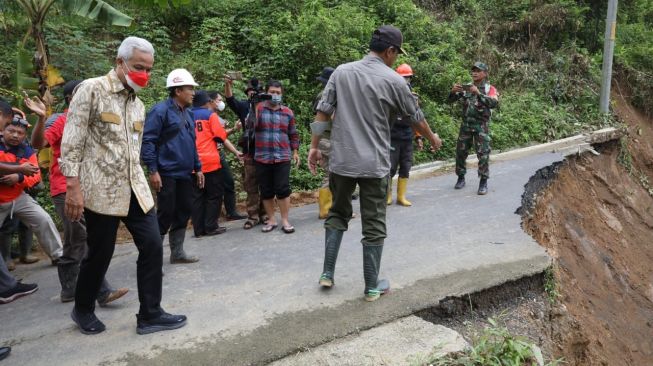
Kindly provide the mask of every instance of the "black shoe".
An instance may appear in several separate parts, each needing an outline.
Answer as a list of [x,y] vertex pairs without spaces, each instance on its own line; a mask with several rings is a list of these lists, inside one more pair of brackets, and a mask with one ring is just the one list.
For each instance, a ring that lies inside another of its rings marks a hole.
[[209,231],[204,234],[206,236],[213,236],[218,235],[223,233],[227,231],[226,227],[217,227],[216,229]]
[[107,327],[96,317],[94,313],[78,313],[74,307],[71,316],[72,320],[76,323],[80,330],[82,334],[92,335],[97,334],[103,332]]
[[488,193],[487,180],[487,178],[481,178],[479,185],[478,191],[478,195],[484,195]]
[[38,290],[38,284],[25,284],[18,282],[13,288],[6,291],[0,293],[0,304],[6,304],[11,302],[19,298],[33,293]]
[[11,351],[11,347],[0,347],[0,360],[2,360],[8,357]]
[[248,218],[248,216],[239,214],[237,213],[233,213],[235,214],[229,215],[227,217],[227,221],[234,221],[246,219]]
[[187,317],[184,315],[174,315],[163,312],[158,318],[147,320],[143,320],[139,319],[137,314],[137,333],[141,335],[148,334],[156,332],[176,329],[180,328],[186,325]]
[[457,181],[454,187],[456,189],[462,189],[465,185],[465,180],[464,176],[459,176]]

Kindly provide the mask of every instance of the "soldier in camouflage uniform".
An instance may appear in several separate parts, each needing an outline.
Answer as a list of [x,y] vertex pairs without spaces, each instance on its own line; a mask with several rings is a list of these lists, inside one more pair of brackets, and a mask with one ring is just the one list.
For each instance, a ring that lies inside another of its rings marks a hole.
[[[330,138],[330,129],[327,129],[321,136],[318,147],[322,155],[322,159],[320,162],[320,166],[325,172],[325,174],[318,192],[319,218],[321,219],[325,219],[332,204],[332,194],[329,185],[329,176],[328,172],[329,152],[331,147]],[[320,76],[315,79],[321,82],[324,89],[330,77],[334,70],[332,67],[325,67],[322,71]],[[313,105],[313,112],[317,113],[317,105],[322,98],[322,91],[316,96]]]
[[481,62],[476,62],[471,69],[473,83],[463,85],[455,84],[449,96],[450,103],[461,100],[463,107],[463,120],[460,129],[456,147],[456,172],[458,179],[455,185],[455,189],[462,189],[465,185],[466,163],[469,150],[473,143],[478,159],[478,173],[480,180],[478,191],[479,196],[487,194],[487,181],[489,177],[489,159],[491,150],[490,143],[489,127],[491,115],[491,110],[498,106],[498,93],[495,87],[489,84],[487,80],[488,66]]

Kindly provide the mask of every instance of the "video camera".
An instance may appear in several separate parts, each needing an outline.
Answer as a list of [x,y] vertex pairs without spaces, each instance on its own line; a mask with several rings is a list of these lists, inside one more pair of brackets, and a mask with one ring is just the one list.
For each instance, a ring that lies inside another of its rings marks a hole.
[[247,90],[250,91],[250,90],[255,92],[248,98],[250,105],[254,105],[262,101],[273,99],[271,95],[266,93],[263,87],[259,83],[258,79],[252,78],[249,83]]

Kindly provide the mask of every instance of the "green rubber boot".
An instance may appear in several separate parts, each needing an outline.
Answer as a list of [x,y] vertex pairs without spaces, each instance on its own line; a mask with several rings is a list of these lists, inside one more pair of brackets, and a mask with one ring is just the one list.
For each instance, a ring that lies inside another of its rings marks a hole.
[[327,228],[325,230],[325,255],[324,259],[323,272],[319,280],[320,287],[330,288],[334,286],[334,275],[336,262],[340,246],[344,232],[339,230]]
[[378,280],[378,276],[380,268],[381,259],[382,255],[383,245],[377,245],[363,244],[363,261],[364,269],[365,291],[365,300],[369,302],[375,301],[379,299],[381,295],[387,294],[390,290],[389,281],[384,279],[382,280]]

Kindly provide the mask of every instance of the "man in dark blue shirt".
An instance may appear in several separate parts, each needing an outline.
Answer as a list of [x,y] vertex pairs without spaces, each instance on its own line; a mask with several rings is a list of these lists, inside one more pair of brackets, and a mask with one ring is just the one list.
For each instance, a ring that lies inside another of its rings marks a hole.
[[198,85],[186,69],[175,69],[168,76],[166,86],[169,90],[170,98],[155,105],[147,114],[143,136],[141,157],[148,170],[152,187],[157,193],[157,214],[160,233],[162,237],[170,230],[169,239],[171,252],[170,263],[189,263],[198,262],[198,258],[187,255],[183,248],[187,224],[192,212],[193,186],[193,175],[196,176],[198,188],[204,188],[204,178],[195,143],[195,127],[191,108],[194,95],[194,87]]

